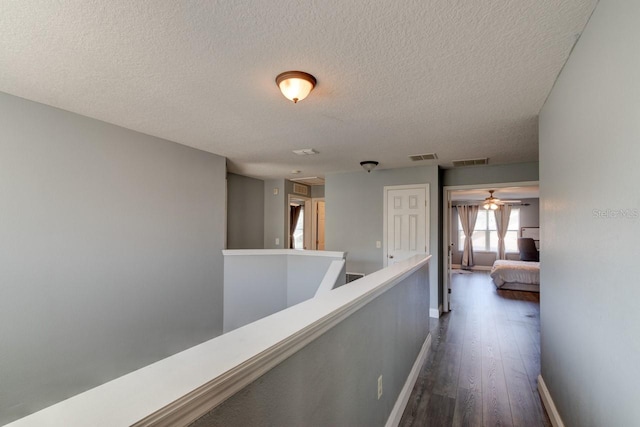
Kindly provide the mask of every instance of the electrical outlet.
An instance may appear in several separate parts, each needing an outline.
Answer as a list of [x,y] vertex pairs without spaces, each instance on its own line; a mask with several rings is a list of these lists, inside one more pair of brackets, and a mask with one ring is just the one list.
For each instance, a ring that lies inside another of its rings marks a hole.
[[279,188],[273,188],[273,195],[278,195],[279,193]]
[[276,237],[276,246],[280,246],[280,238],[278,237]]
[[376,241],[376,248],[379,248],[377,249],[381,248],[381,241]]
[[380,399],[383,393],[383,383],[382,376],[381,374],[378,378],[378,387],[377,396],[378,400]]

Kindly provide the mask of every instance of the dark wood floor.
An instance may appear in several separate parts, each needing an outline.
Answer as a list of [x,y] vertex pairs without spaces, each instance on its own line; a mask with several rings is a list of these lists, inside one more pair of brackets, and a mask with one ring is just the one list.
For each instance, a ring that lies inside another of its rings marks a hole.
[[438,319],[431,319],[432,342],[429,354],[414,388],[400,425],[404,427],[413,426],[551,426],[537,391],[537,377],[540,371],[539,318],[539,293],[508,291],[497,291],[487,273],[452,274],[451,311]]

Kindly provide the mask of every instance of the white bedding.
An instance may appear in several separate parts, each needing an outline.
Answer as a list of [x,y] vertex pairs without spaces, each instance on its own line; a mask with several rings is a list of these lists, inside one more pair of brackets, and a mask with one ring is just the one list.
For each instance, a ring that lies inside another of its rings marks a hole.
[[539,286],[540,282],[540,262],[502,260],[495,261],[490,274],[495,284],[499,288],[508,288],[510,284],[527,285],[535,285]]

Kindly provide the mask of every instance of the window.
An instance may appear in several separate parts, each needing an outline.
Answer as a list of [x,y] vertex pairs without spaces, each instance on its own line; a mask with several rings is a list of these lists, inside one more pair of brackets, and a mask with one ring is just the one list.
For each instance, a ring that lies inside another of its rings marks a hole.
[[304,206],[302,206],[298,220],[296,225],[293,236],[294,237],[293,248],[298,249],[304,249]]
[[[498,241],[497,228],[495,218],[493,211],[480,209],[477,218],[472,238],[474,251],[498,252]],[[520,225],[519,219],[520,208],[512,208],[507,232],[505,236],[505,252],[518,252],[517,241]],[[464,241],[465,237],[459,215],[458,218],[458,248],[462,249],[464,246]]]

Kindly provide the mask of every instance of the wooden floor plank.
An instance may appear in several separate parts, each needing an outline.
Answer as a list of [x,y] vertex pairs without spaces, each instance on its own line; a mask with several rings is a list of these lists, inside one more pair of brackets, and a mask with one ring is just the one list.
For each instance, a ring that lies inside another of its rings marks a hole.
[[513,425],[510,405],[502,363],[502,360],[490,357],[482,357],[482,378],[483,412],[483,421],[485,426],[499,426],[504,427]]
[[425,378],[421,378],[419,377],[416,382],[409,398],[401,419],[400,426],[411,426],[416,419],[418,408],[423,398],[424,386]]
[[483,425],[483,415],[482,394],[479,389],[471,390],[460,387],[456,398],[455,407],[452,425],[458,427],[474,427]]
[[521,358],[516,358],[506,357],[502,359],[511,410],[513,425],[519,427],[527,427],[533,425],[543,425],[542,417],[537,408],[534,401],[534,394],[531,390],[528,377],[523,364]]
[[426,412],[426,416],[421,421],[424,423],[414,424],[418,426],[433,427],[447,427],[452,425],[452,423],[455,407],[455,399],[435,394],[430,397]]
[[495,319],[494,319],[493,315],[485,315],[481,320],[481,338],[482,356],[489,358],[500,359],[501,357],[497,332]]
[[481,346],[478,332],[477,338],[473,336],[466,338],[462,348],[458,385],[458,387],[474,391],[480,391],[481,389],[482,373],[481,366]]
[[446,337],[445,338],[446,342],[451,343],[462,344],[464,339],[464,334],[466,323],[467,315],[465,310],[456,310],[449,313],[449,323]]
[[442,357],[439,361],[439,367],[435,377],[435,383],[433,389],[433,393],[452,398],[457,397],[458,377],[460,369],[460,364],[462,352],[462,344],[445,343],[443,347]]

